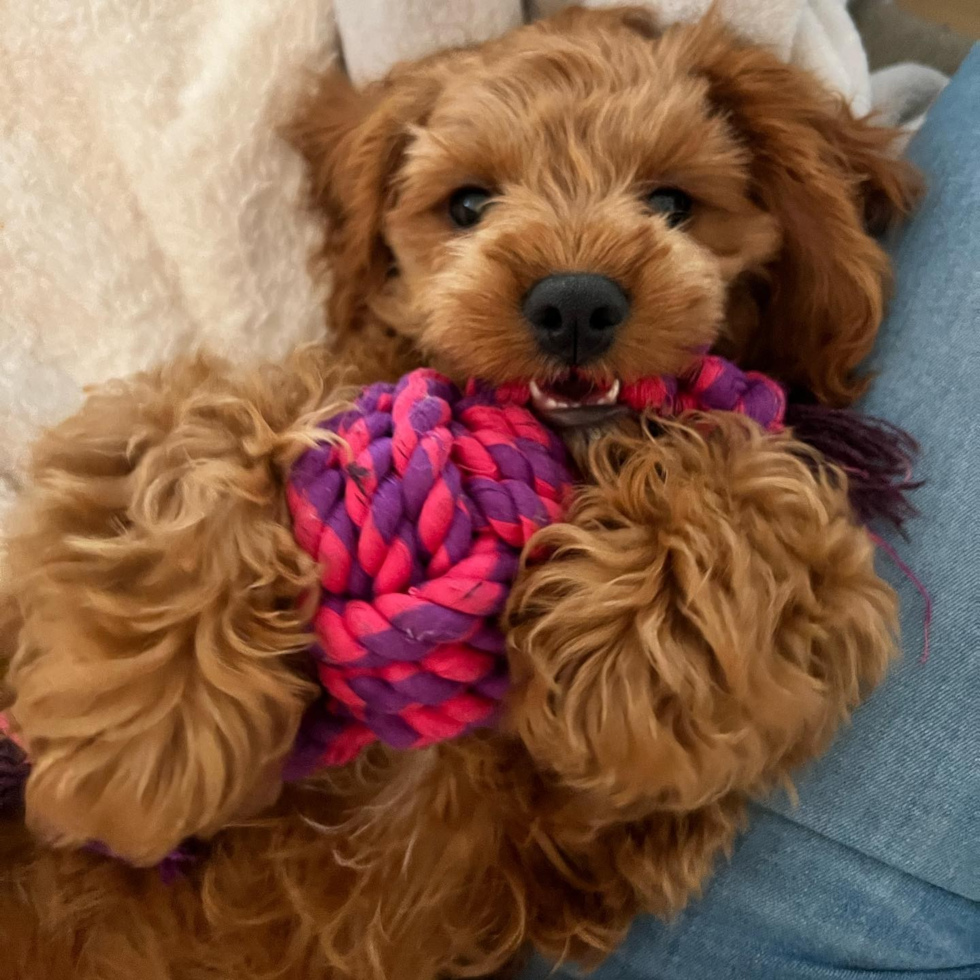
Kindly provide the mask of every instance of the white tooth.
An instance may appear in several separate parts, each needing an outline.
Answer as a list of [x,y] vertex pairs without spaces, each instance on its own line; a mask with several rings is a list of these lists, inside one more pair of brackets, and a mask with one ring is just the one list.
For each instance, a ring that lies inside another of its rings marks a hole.
[[613,383],[608,390],[597,400],[595,404],[600,405],[613,405],[617,401],[620,389],[620,382],[617,378]]
[[536,382],[532,381],[529,384],[529,389],[532,401],[539,408],[546,411],[558,411],[578,407],[580,403],[557,399],[549,394],[545,394]]

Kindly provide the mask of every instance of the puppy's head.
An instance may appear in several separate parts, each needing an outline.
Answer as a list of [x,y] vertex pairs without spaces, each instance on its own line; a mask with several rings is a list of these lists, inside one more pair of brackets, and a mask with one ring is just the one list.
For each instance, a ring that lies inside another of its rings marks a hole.
[[810,77],[759,49],[740,44],[713,22],[659,32],[646,11],[624,9],[607,11],[572,10],[475,49],[451,52],[396,68],[386,79],[359,92],[338,76],[326,78],[294,133],[311,166],[317,202],[330,219],[326,255],[335,277],[330,321],[342,338],[377,329],[406,338],[426,360],[458,376],[534,383],[540,405],[601,405],[614,399],[616,382],[681,370],[696,353],[710,346],[806,387],[830,402],[848,402],[862,390],[854,369],[871,347],[881,314],[888,263],[868,231],[906,211],[915,193],[910,168],[885,155],[892,135],[855,119]]

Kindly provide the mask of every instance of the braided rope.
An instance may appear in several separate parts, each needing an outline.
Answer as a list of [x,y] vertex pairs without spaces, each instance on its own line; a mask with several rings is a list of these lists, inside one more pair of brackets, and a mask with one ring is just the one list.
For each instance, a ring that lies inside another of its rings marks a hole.
[[622,400],[636,411],[652,411],[666,415],[678,415],[688,411],[725,411],[746,415],[768,431],[781,430],[786,410],[786,394],[781,384],[759,372],[745,372],[729,361],[713,355],[706,355],[698,361],[691,371],[678,377],[658,377],[643,379],[624,388]]
[[495,620],[504,608],[522,548],[538,528],[558,520],[572,483],[562,442],[526,409],[483,390],[462,395],[447,379],[428,369],[407,374],[396,386],[377,384],[366,389],[352,410],[326,423],[344,442],[307,451],[294,468],[287,494],[298,542],[323,565],[323,598],[313,625],[318,641],[313,651],[326,697],[307,718],[291,769],[346,762],[376,738],[397,748],[419,747],[490,725],[508,685],[503,639]]
[[[674,417],[689,411],[725,411],[745,415],[768,431],[778,431],[783,428],[787,402],[785,390],[778,382],[758,372],[744,371],[731,362],[714,355],[705,355],[698,358],[689,370],[679,376],[652,376],[624,385],[619,401],[635,411],[668,417]],[[531,401],[530,387],[523,383],[511,383],[498,389],[498,398],[523,405]]]

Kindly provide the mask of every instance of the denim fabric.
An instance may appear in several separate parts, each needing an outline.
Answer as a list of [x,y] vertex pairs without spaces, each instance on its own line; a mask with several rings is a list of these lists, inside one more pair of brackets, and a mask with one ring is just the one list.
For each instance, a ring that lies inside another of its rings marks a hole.
[[781,800],[775,808],[798,822],[934,884],[980,902],[980,49],[978,45],[910,148],[909,155],[925,172],[931,189],[926,202],[894,247],[897,290],[871,364],[880,373],[862,408],[907,428],[923,445],[917,473],[927,482],[913,497],[922,515],[908,526],[910,541],[890,540],[932,595],[934,606],[930,660],[918,663],[923,633],[923,600],[883,555],[880,572],[897,586],[901,596],[904,660],[858,714],[852,730],[804,777],[799,808]]
[[[932,886],[775,814],[761,810],[753,815],[753,829],[740,840],[731,862],[710,883],[703,898],[670,924],[650,919],[639,919],[619,951],[588,977],[592,980],[886,980],[978,980],[980,976],[980,910],[973,902]],[[521,980],[574,979],[585,975],[571,967],[552,973],[550,966],[539,959],[525,972]]]
[[[801,776],[799,807],[779,798],[755,809],[751,828],[740,841],[731,860],[708,885],[704,897],[672,923],[638,920],[620,951],[591,976],[603,980],[980,980],[980,50],[977,46],[932,112],[908,153],[926,173],[931,189],[922,209],[893,246],[898,288],[872,362],[880,375],[863,408],[909,429],[924,446],[917,474],[928,482],[915,496],[922,515],[909,525],[910,541],[890,540],[931,593],[934,603],[930,660],[921,664],[924,602],[915,587],[882,555],[881,571],[900,591],[905,656],[826,757]],[[536,961],[523,980],[580,975]]]

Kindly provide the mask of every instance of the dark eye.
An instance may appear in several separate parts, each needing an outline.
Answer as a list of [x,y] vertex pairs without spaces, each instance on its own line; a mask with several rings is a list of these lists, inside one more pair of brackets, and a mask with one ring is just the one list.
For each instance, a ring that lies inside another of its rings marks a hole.
[[481,219],[485,211],[492,201],[492,194],[484,188],[470,186],[461,188],[454,192],[449,200],[448,209],[451,220],[457,227],[465,229],[475,226]]
[[690,215],[693,205],[693,200],[688,194],[679,189],[667,187],[658,187],[648,194],[645,200],[647,207],[653,212],[664,215],[670,227],[676,227],[684,222]]

